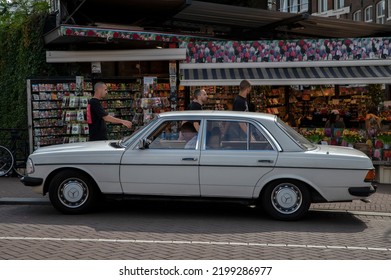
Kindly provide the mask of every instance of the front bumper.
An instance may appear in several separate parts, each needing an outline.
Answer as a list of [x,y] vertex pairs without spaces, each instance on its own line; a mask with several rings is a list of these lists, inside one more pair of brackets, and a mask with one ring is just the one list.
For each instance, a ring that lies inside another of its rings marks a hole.
[[19,180],[26,186],[33,186],[31,187],[42,185],[43,181],[43,179],[42,178],[38,178],[32,177],[24,176]]
[[361,197],[367,197],[375,193],[377,188],[377,185],[375,184],[370,185],[372,186],[366,187],[350,187],[348,190],[351,195]]

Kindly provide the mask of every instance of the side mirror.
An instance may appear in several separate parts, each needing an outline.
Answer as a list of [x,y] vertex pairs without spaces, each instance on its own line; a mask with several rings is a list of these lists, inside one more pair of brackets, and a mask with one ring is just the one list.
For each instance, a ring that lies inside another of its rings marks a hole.
[[142,150],[150,148],[149,147],[150,141],[148,139],[144,138],[139,140],[138,148]]

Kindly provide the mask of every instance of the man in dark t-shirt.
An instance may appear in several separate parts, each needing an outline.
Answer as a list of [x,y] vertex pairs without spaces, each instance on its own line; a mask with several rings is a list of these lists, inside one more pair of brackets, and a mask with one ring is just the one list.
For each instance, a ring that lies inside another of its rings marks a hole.
[[101,99],[107,95],[107,88],[106,84],[102,82],[97,82],[94,87],[94,96],[90,99],[89,103],[90,107],[90,111],[92,123],[89,123],[89,141],[107,140],[108,138],[106,124],[106,122],[116,123],[124,125],[128,128],[132,128],[132,124],[130,121],[117,118],[110,115],[104,110],[100,102]]
[[194,98],[192,102],[189,105],[187,109],[188,110],[200,110],[204,109],[202,107],[207,100],[208,97],[206,91],[203,89],[196,89],[194,92]]
[[[242,80],[239,86],[239,94],[235,97],[233,105],[233,111],[244,111],[248,112],[249,111],[249,107],[247,101],[247,97],[251,89],[251,85],[249,81],[245,80]],[[247,136],[247,127],[245,123],[240,122],[232,122],[227,129],[226,135],[226,139],[224,140],[245,140]]]
[[107,140],[107,129],[106,124],[103,118],[104,117],[108,115],[108,114],[103,108],[98,98],[92,97],[89,102],[91,114],[92,122],[89,126],[89,140],[91,141],[102,140]]
[[[201,110],[204,108],[202,107],[207,100],[208,97],[206,91],[203,89],[196,89],[194,92],[194,98],[192,102],[189,105],[187,109],[188,110]],[[196,130],[198,131],[199,129],[199,122],[193,122],[193,124]]]
[[251,90],[251,83],[246,80],[242,80],[240,84],[239,89],[240,90],[239,94],[235,97],[233,105],[233,111],[249,111],[249,109],[247,101],[247,96]]

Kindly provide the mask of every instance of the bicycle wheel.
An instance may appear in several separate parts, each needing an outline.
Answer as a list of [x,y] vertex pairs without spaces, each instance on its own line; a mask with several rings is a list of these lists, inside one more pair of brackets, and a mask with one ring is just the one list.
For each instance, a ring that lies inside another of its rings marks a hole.
[[3,176],[7,175],[11,170],[13,168],[14,160],[12,153],[5,147],[4,146],[0,146],[0,177]]

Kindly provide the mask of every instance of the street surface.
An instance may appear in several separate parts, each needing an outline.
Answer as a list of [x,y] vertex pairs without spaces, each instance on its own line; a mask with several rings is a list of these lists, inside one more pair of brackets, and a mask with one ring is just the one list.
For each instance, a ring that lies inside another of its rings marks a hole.
[[9,260],[72,260],[76,259],[91,260],[151,260],[155,259],[170,260],[238,259],[311,260],[335,259],[352,260],[391,260],[391,215],[380,213],[312,210],[305,219],[295,222],[284,222],[272,220],[265,214],[256,209],[234,205],[222,205],[162,202],[128,202],[114,205],[108,202],[103,209],[90,214],[74,216],[60,214],[48,204],[25,205],[0,204],[0,259]]

